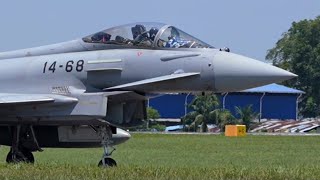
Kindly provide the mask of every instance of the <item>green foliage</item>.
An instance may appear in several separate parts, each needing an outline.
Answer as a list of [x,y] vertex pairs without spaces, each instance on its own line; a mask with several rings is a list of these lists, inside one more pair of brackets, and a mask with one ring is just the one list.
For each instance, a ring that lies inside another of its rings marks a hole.
[[148,107],[147,110],[147,119],[150,120],[159,119],[160,117],[160,116],[159,112],[155,109],[151,107]]
[[273,64],[280,67],[288,70],[300,76],[298,78],[285,82],[285,85],[296,88],[300,89],[306,93],[301,104],[301,112],[304,117],[312,117],[320,115],[320,16],[316,18],[309,20],[303,20],[299,22],[293,22],[291,27],[288,31],[283,34],[281,39],[277,42],[275,47],[269,50],[265,59],[272,60]]
[[159,111],[151,107],[148,107],[147,110],[147,119],[146,126],[145,126],[147,131],[149,131],[153,129],[157,130],[158,131],[164,131],[166,127],[166,126],[158,124],[154,124],[154,122],[149,128],[150,120],[160,119],[159,118],[161,117]]
[[147,180],[151,179],[158,180],[175,180],[208,179],[266,180],[273,179],[278,180],[286,179],[290,180],[319,179],[320,175],[319,154],[320,145],[318,136],[249,136],[242,138],[231,138],[220,135],[179,135],[149,134],[132,134],[132,138],[127,142],[118,146],[112,157],[118,162],[117,168],[102,169],[97,167],[97,162],[101,159],[102,148],[83,148],[79,149],[69,148],[45,148],[43,152],[35,152],[36,163],[34,165],[24,164],[5,164],[4,160],[9,150],[8,147],[1,146],[0,151],[0,179],[9,179],[57,180],[102,180],[106,179],[111,180]]
[[319,116],[319,114],[317,114],[318,105],[317,104],[314,100],[313,97],[307,97],[305,106],[305,110],[304,113],[309,115],[310,117]]
[[157,130],[158,131],[165,131],[166,126],[164,125],[157,124],[153,125],[149,128]]
[[219,126],[221,130],[224,130],[224,126],[227,124],[236,124],[236,120],[228,110],[225,110],[219,109],[219,101],[216,95],[214,94],[205,94],[207,95],[202,95],[196,96],[192,102],[188,105],[195,111],[189,112],[186,116],[182,118],[184,125],[189,125],[187,130],[196,131],[196,129],[200,124],[201,126],[201,131],[203,132],[207,132],[207,124],[215,124]]
[[219,105],[218,97],[214,94],[207,94],[203,95],[197,95],[189,105],[189,107],[193,109],[195,111],[188,113],[191,115],[187,116],[193,118],[193,120],[190,126],[193,130],[197,130],[198,125],[201,125],[201,131],[203,132],[207,132],[207,125],[208,123],[213,121],[212,116],[212,115]]
[[188,125],[192,124],[192,123],[195,119],[198,114],[197,112],[193,111],[191,112],[190,112],[181,118],[182,121],[184,125]]
[[[147,118],[146,122],[144,126],[146,130],[150,130],[149,126],[150,122],[150,120],[160,119],[159,118],[161,117],[159,112],[157,112],[159,111],[151,107],[147,107]],[[152,125],[155,126],[157,125]]]
[[259,113],[254,112],[252,109],[252,105],[249,105],[245,107],[240,108],[242,107],[235,107],[237,113],[240,117],[240,123],[244,125],[246,125],[246,130],[249,131],[253,120],[258,118],[259,114]]
[[217,118],[215,119],[217,119],[216,123],[221,130],[223,132],[224,132],[226,124],[227,125],[234,125],[238,123],[237,119],[233,116],[229,110],[227,110],[219,109],[216,114],[217,114]]
[[[151,124],[152,120],[159,119],[161,117],[158,111],[155,109],[151,107],[148,107],[147,110],[147,119],[142,123],[144,124],[139,125],[139,126],[127,128],[128,130],[133,131],[149,131],[153,128],[150,128],[150,122]],[[154,124],[153,122],[152,126],[156,126],[158,124]],[[162,129],[161,127],[160,129]],[[160,125],[159,126],[160,128]]]

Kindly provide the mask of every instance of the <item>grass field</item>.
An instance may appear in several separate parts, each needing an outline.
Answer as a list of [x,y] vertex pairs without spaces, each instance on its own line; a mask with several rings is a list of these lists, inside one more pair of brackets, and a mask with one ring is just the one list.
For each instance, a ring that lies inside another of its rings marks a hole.
[[118,167],[115,168],[103,169],[96,167],[99,160],[102,154],[102,148],[92,149],[45,149],[45,151],[40,153],[35,153],[36,163],[33,165],[24,164],[8,165],[4,163],[8,148],[1,147],[0,152],[0,157],[3,161],[0,164],[0,179],[72,179],[76,180],[81,179],[184,179],[320,179],[320,136],[249,136],[242,138],[230,138],[219,135],[176,135],[154,134],[134,134],[132,138],[128,142],[117,147],[117,151],[114,152],[113,157],[118,162]]

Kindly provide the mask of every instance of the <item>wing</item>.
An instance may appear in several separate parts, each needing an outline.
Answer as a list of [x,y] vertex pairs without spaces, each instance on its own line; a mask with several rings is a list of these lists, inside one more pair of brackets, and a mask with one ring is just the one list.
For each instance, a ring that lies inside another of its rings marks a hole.
[[108,88],[106,88],[103,90],[110,91],[116,90],[120,91],[122,90],[129,91],[138,91],[143,90],[141,91],[150,90],[155,90],[156,92],[156,87],[164,83],[172,83],[178,80],[188,80],[193,77],[195,77],[200,75],[200,73],[180,73],[178,74],[174,74],[152,78],[125,84]]
[[72,103],[77,102],[77,99],[61,95],[49,94],[16,94],[4,93],[0,93],[0,106],[10,106],[29,105],[35,105],[49,103]]

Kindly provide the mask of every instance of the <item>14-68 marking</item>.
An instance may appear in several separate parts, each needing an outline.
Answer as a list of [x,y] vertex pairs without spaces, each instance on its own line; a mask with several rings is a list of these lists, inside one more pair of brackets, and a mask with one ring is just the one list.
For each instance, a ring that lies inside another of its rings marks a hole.
[[[65,71],[68,72],[72,72],[74,70],[78,71],[76,72],[81,72],[83,70],[84,60],[80,60],[76,61],[70,60],[71,61],[67,61],[67,63],[65,65]],[[48,62],[45,62],[43,69],[43,73],[50,72],[50,70],[53,74],[54,73],[56,69],[57,61],[55,61],[49,66]],[[60,65],[57,67],[62,68],[63,68],[63,65]]]

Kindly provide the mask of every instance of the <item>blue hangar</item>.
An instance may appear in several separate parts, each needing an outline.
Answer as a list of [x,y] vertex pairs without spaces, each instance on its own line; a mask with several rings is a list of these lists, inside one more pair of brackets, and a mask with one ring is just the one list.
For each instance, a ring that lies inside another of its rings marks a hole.
[[[294,89],[284,86],[276,84],[271,84],[269,85],[263,86],[242,91],[229,93],[217,94],[220,100],[221,108],[227,109],[232,112],[233,115],[236,116],[235,107],[244,107],[248,105],[252,105],[252,109],[256,112],[260,113],[260,119],[270,119],[293,120],[298,120],[298,104],[300,97],[305,93],[302,91]],[[184,116],[189,110],[186,105],[190,103],[195,96],[191,94],[166,94],[149,100],[149,106],[154,108],[158,110],[160,114],[162,119],[178,119]]]

